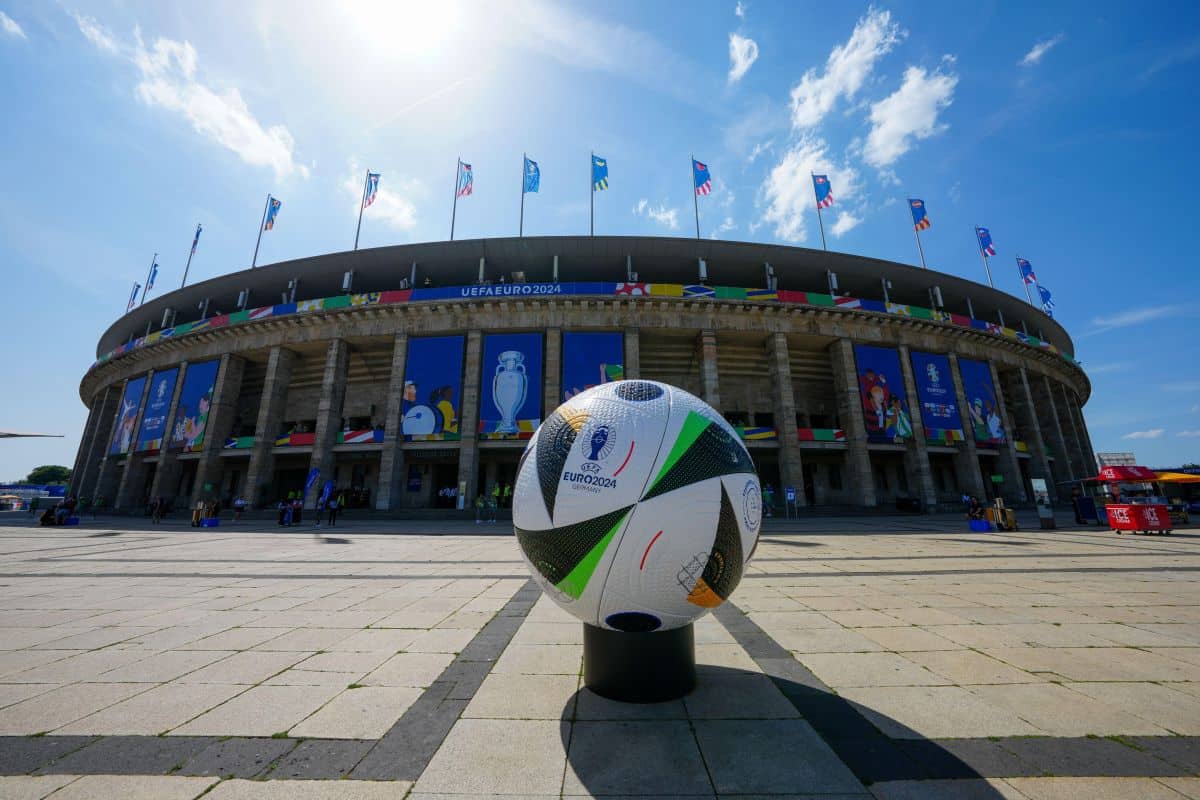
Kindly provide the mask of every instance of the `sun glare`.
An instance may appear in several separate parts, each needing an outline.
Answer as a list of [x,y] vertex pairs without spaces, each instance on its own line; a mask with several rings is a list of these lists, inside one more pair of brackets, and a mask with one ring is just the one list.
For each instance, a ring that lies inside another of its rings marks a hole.
[[342,7],[350,22],[355,41],[367,50],[367,55],[376,58],[407,60],[422,60],[436,54],[456,35],[460,14],[459,3],[442,0],[357,0]]

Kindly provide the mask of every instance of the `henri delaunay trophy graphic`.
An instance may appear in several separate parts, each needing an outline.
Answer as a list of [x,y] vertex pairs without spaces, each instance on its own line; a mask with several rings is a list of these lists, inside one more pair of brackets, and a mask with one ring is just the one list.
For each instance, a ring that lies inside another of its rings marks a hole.
[[498,355],[499,360],[493,380],[493,400],[501,416],[495,432],[513,434],[520,432],[515,417],[519,409],[524,405],[527,393],[528,383],[524,362],[525,358],[521,351],[507,350]]

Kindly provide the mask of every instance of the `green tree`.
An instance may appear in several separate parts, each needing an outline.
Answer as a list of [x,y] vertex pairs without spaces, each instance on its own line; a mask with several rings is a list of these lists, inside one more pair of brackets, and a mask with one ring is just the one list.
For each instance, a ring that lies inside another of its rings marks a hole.
[[71,470],[65,466],[55,465],[43,465],[33,469],[26,478],[26,482],[33,484],[63,484],[69,481],[71,474]]

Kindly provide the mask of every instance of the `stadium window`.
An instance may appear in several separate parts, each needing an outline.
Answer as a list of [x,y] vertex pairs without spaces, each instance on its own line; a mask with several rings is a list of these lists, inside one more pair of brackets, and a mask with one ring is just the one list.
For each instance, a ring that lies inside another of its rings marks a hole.
[[839,466],[835,464],[830,464],[828,476],[830,488],[836,491],[841,491],[843,487],[841,470]]

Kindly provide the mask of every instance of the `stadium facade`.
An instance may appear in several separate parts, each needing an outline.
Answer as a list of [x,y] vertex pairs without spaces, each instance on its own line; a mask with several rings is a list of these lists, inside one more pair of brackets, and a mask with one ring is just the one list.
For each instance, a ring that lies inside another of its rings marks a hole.
[[682,386],[721,411],[743,436],[764,484],[775,488],[778,507],[792,486],[798,506],[957,508],[963,493],[1027,503],[1035,477],[1051,484],[1091,474],[1095,459],[1081,410],[1092,389],[1064,328],[1016,296],[944,273],[846,254],[760,244],[648,237],[528,237],[415,244],[323,255],[232,273],[156,297],[116,321],[99,340],[97,360],[81,380],[80,395],[90,412],[74,468],[72,492],[119,510],[140,510],[147,498],[161,496],[180,506],[239,497],[265,507],[319,478],[305,500],[310,507],[330,479],[349,505],[391,511],[470,506],[478,493],[512,483],[526,439],[553,408],[590,385],[637,376]]

